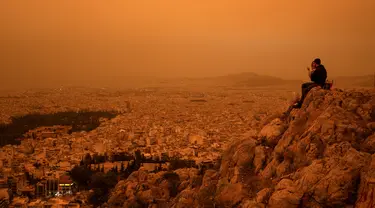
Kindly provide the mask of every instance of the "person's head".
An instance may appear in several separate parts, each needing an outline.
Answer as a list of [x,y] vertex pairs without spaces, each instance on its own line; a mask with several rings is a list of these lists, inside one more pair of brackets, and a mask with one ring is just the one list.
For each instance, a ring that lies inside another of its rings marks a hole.
[[315,69],[317,66],[321,65],[321,60],[318,58],[317,58],[312,62],[311,66],[313,66],[311,67]]

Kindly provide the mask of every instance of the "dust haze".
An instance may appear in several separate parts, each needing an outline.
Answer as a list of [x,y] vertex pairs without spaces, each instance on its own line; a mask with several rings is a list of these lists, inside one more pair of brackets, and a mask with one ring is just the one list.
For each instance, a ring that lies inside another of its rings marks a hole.
[[271,208],[314,207],[375,207],[374,183],[375,169],[375,0],[231,0],[101,0],[0,0],[0,135],[0,207],[69,207],[73,208],[110,207],[263,207]]
[[330,76],[348,76],[373,74],[375,67],[374,59],[375,38],[375,2],[371,0],[350,1],[352,0],[312,1],[282,0],[270,1],[240,0],[234,1],[175,1],[171,0],[151,1],[62,1],[32,0],[24,1],[0,1],[0,65],[1,71],[0,88],[51,87],[64,85],[99,86],[122,86],[126,83],[135,83],[146,75],[149,79],[185,77],[206,77],[248,72],[278,77],[285,79],[306,79],[305,67],[316,57],[320,57],[327,68]]

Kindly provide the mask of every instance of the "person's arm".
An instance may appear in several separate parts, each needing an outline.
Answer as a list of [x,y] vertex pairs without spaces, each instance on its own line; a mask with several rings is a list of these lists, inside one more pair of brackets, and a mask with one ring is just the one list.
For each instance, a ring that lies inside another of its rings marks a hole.
[[311,79],[312,69],[311,71],[310,67],[307,67],[308,73],[309,78]]
[[311,70],[310,74],[310,78],[312,82],[317,82],[319,79],[320,73],[321,75],[321,70],[319,69],[314,69],[312,70]]

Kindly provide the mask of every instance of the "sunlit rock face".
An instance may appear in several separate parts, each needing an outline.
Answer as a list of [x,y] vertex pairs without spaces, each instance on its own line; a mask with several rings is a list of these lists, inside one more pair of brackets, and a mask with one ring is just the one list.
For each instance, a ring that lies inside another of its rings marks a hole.
[[[287,119],[283,118],[273,118],[262,127],[258,133],[244,139],[240,139],[231,144],[221,157],[221,164],[219,168],[203,171],[195,169],[180,169],[173,172],[145,173],[139,171],[132,176],[117,185],[108,203],[114,206],[146,205],[150,206],[181,207],[268,207],[272,208],[309,207],[321,208],[326,207],[374,207],[375,155],[374,123],[375,119],[375,92],[362,90],[350,91],[313,89],[307,97],[301,109],[293,110]],[[199,144],[203,142],[201,137],[191,136],[188,142]],[[169,178],[162,174],[170,174]]]

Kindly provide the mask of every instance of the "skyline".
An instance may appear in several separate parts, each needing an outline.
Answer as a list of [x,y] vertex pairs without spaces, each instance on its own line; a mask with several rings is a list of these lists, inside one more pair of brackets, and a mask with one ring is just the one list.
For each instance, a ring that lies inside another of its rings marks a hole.
[[306,68],[314,58],[319,57],[327,68],[329,76],[348,76],[374,74],[375,69],[374,57],[375,37],[374,13],[375,3],[371,0],[351,1],[314,1],[314,3],[294,0],[282,1],[251,1],[239,0],[235,2],[223,1],[173,1],[169,0],[148,2],[142,1],[112,1],[108,2],[92,1],[16,1],[0,2],[0,48],[2,76],[2,87],[10,87],[24,83],[45,82],[84,83],[90,78],[94,80],[127,75],[131,76],[194,77],[217,76],[235,73],[250,72],[290,79],[306,79]]

